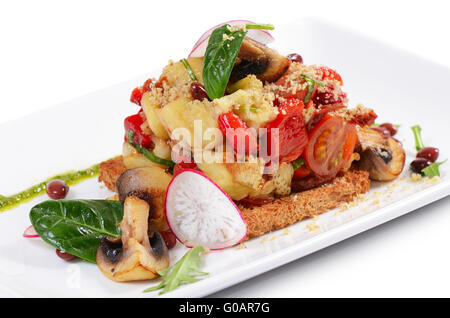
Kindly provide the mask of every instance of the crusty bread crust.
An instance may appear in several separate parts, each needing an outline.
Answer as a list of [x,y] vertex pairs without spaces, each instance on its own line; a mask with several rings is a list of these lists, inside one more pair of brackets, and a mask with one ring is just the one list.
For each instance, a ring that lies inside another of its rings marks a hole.
[[118,178],[121,174],[127,170],[123,162],[122,156],[117,156],[117,157],[110,159],[99,164],[99,172],[98,181],[103,182],[108,189],[112,191],[117,192],[116,190],[115,183]]
[[277,199],[272,202],[259,207],[248,208],[238,205],[248,225],[248,238],[256,237],[271,231],[280,229],[292,224],[328,211],[337,207],[344,202],[350,202],[358,195],[369,191],[370,185],[369,175],[367,171],[355,170],[350,170],[337,177],[331,182],[316,188],[298,193],[294,193],[289,196]]
[[[248,238],[256,237],[271,231],[280,229],[300,221],[328,211],[337,207],[343,203],[352,201],[358,195],[369,191],[370,187],[369,173],[366,171],[351,169],[337,177],[331,182],[310,190],[292,194],[289,196],[277,199],[270,203],[257,207],[246,207],[238,205],[248,226]],[[115,182],[120,175],[126,170],[121,156],[100,163],[99,181],[104,183],[109,190],[116,191]]]

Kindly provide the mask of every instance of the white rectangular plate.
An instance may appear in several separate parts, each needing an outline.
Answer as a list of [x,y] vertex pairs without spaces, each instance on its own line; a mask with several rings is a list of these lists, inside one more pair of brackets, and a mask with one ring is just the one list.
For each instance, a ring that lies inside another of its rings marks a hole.
[[[379,115],[379,122],[387,121],[402,124],[398,137],[403,143],[407,154],[406,168],[415,154],[413,137],[409,127],[415,124],[422,125],[425,144],[441,148],[441,158],[449,158],[450,143],[447,134],[449,111],[446,105],[450,70],[412,55],[359,35],[315,20],[305,20],[298,23],[277,27],[278,36],[274,46],[282,53],[300,52],[306,64],[324,64],[338,70],[345,82],[344,88],[349,94],[351,107],[359,102],[374,108]],[[0,133],[2,145],[0,191],[2,195],[9,195],[57,173],[72,169],[84,168],[120,153],[123,134],[122,122],[124,117],[135,112],[136,108],[128,102],[130,91],[150,75],[158,76],[160,69],[152,73],[1,126]],[[389,183],[373,184],[371,191],[360,202],[328,212],[313,220],[308,220],[249,241],[241,246],[205,255],[202,268],[211,274],[199,282],[181,287],[166,295],[174,297],[197,297],[207,295],[287,263],[388,221],[450,194],[449,163],[441,167],[442,176],[439,182],[412,182],[407,168],[398,180]],[[31,207],[47,198],[42,196],[13,210],[0,214],[0,287],[13,294],[22,296],[89,297],[155,297],[157,293],[142,294],[143,289],[158,282],[115,283],[103,276],[95,265],[80,261],[68,263],[56,257],[54,250],[39,239],[24,239],[21,234],[29,224],[28,214]],[[104,198],[112,193],[92,179],[70,189],[69,198]],[[177,260],[187,250],[179,244],[171,251],[171,260]]]

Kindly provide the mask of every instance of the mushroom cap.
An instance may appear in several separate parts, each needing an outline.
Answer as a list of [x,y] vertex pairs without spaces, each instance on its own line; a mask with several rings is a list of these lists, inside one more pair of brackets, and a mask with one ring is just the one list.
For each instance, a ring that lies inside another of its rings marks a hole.
[[158,167],[150,166],[144,167],[136,168],[125,171],[116,181],[116,188],[118,192],[119,201],[124,202],[127,197],[132,195],[146,201],[150,206],[150,219],[149,228],[150,232],[163,231],[168,229],[164,211],[165,207],[165,196],[167,188],[173,177],[163,169]]
[[124,210],[124,217],[121,223],[122,235],[122,242],[118,243],[108,242],[105,237],[100,244],[97,251],[97,265],[104,275],[115,281],[131,281],[152,279],[159,276],[157,271],[169,267],[169,259],[168,250],[160,234],[156,232],[149,239],[148,232],[148,219],[150,207],[146,201],[140,199],[135,196],[130,196],[125,199]]
[[263,44],[249,38],[245,38],[243,41],[233,69],[230,78],[230,82],[235,82],[245,77],[250,74],[256,75],[258,79],[264,82],[273,82],[279,79],[288,69],[291,61],[286,57],[279,54],[279,53]]
[[371,179],[377,181],[390,181],[394,179],[402,172],[405,162],[405,153],[400,143],[392,137],[384,138],[382,134],[378,131],[366,128],[358,128],[358,136],[359,142],[358,151],[360,154],[360,159],[358,163],[359,168],[368,171]]

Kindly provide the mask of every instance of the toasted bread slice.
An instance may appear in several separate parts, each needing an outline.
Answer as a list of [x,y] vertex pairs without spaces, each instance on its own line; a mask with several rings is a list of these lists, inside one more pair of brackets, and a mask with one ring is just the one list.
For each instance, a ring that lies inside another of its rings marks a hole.
[[[262,206],[249,208],[243,206],[239,206],[244,218],[248,225],[248,238],[256,237],[268,232],[282,228],[300,221],[328,211],[337,207],[343,203],[352,201],[358,195],[369,191],[370,186],[369,173],[366,171],[351,169],[337,177],[331,182],[310,190],[292,194],[289,196],[277,199],[272,202]],[[121,156],[100,163],[99,181],[104,183],[110,190],[115,191],[115,181],[126,169]]]

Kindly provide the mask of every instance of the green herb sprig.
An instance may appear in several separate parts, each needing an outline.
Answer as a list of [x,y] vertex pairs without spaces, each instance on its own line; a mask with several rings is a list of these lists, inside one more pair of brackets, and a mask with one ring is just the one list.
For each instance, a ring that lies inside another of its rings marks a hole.
[[159,285],[143,290],[144,293],[158,290],[162,289],[159,294],[163,294],[171,291],[175,289],[182,284],[194,283],[202,279],[198,276],[208,275],[208,273],[203,272],[199,269],[198,264],[201,260],[200,256],[204,249],[203,247],[198,246],[191,249],[176,263],[170,267],[163,270],[157,271],[162,277],[162,281]]
[[416,125],[411,127],[412,130],[414,135],[415,141],[416,150],[419,151],[424,148],[423,139],[422,141],[421,132],[421,127],[418,125]]
[[447,159],[441,162],[435,162],[430,165],[422,170],[423,175],[427,176],[428,177],[440,176],[439,166],[446,162],[447,160]]
[[187,59],[181,59],[180,61],[184,66],[186,70],[186,71],[193,82],[197,82],[198,80],[196,76]]
[[170,168],[173,168],[175,164],[173,161],[161,158],[155,155],[149,150],[136,143],[134,143],[134,132],[130,129],[128,132],[128,137],[127,139],[129,144],[135,148],[139,153],[143,154],[146,158],[155,163],[167,166]]

